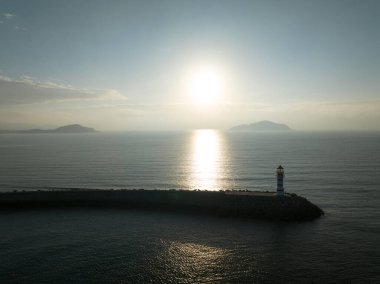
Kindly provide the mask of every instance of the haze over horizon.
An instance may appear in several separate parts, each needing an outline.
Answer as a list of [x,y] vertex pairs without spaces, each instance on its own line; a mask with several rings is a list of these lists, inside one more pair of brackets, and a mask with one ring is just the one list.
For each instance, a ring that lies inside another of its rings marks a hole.
[[0,0],[0,30],[1,42],[0,65],[0,129],[54,128],[59,126],[76,123],[102,130],[169,130],[203,128],[216,128],[227,129],[236,125],[268,120],[286,124],[296,130],[380,130],[380,1],[371,0],[361,1],[348,0],[314,1],[291,0],[283,1],[96,1]]

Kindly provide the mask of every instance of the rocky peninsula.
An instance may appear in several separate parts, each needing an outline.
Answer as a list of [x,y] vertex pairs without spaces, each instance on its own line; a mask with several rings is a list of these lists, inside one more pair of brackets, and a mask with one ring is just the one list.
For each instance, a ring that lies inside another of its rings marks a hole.
[[194,214],[206,214],[227,217],[234,217],[280,221],[309,221],[317,218],[324,214],[321,209],[304,198],[293,194],[286,194],[282,196],[278,196],[273,192],[226,191],[198,191],[176,190],[96,190],[71,189],[67,190],[29,191],[0,193],[0,211],[12,209],[71,207],[123,208],[128,209],[139,209],[172,212],[180,212]]

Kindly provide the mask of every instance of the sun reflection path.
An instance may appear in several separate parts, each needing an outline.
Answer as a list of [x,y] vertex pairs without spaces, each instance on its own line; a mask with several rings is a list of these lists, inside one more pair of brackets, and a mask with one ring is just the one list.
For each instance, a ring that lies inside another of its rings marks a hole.
[[193,135],[192,140],[192,147],[191,158],[192,165],[189,185],[191,189],[216,190],[222,188],[221,179],[225,177],[227,171],[225,161],[226,161],[225,152],[223,148],[223,138],[218,130],[196,130]]
[[162,255],[162,259],[166,265],[166,270],[181,276],[193,283],[218,282],[227,277],[225,274],[225,268],[229,266],[228,258],[231,254],[231,250],[192,243],[171,242],[167,248],[166,254]]

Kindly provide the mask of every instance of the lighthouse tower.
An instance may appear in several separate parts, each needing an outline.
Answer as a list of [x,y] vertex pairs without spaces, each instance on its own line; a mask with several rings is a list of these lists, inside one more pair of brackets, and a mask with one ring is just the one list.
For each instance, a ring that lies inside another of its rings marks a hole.
[[279,196],[283,196],[284,194],[284,169],[280,164],[276,171],[277,177],[277,195]]

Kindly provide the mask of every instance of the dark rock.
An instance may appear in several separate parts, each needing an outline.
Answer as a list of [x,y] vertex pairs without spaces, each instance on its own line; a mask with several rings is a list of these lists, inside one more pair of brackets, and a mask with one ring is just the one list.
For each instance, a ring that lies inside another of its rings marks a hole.
[[225,216],[282,221],[306,221],[315,219],[323,215],[323,211],[318,207],[307,200],[294,194],[281,196],[276,196],[275,193],[257,193],[247,192],[241,193],[213,191],[159,190],[57,190],[53,191],[17,192],[0,193],[0,210],[23,208],[74,207],[101,207],[134,208],[150,210],[156,210],[176,212],[185,212],[193,214],[210,214],[220,216]]

